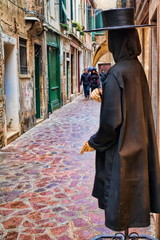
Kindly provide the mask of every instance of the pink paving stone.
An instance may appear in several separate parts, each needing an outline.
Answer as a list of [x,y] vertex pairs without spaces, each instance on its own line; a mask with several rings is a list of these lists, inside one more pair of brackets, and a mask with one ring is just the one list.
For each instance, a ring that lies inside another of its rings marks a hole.
[[0,207],[6,208],[17,209],[23,209],[28,208],[30,207],[26,204],[20,201],[14,201],[16,202],[7,203],[9,204],[0,205]]
[[23,224],[24,227],[36,227],[34,226],[36,225],[31,222],[27,220],[27,222],[26,220]]
[[23,198],[22,199],[24,198],[37,197],[37,193],[33,193],[29,192],[31,193],[25,193],[19,196],[19,198]]
[[5,235],[5,240],[17,240],[18,234],[17,232],[8,232],[6,236]]
[[63,226],[53,228],[50,230],[53,236],[57,236],[62,234],[63,233],[67,231],[68,227],[67,225]]
[[71,202],[71,200],[67,199],[62,200],[62,203],[65,204],[70,204]]
[[44,177],[46,178],[42,178],[41,181],[45,181],[44,182],[53,180],[53,177]]
[[33,237],[30,235],[21,234],[20,236],[20,240],[33,240]]
[[37,236],[36,235],[35,240],[52,240],[46,233],[45,235]]
[[45,228],[52,227],[56,227],[57,225],[57,223],[53,222],[51,223],[46,223],[39,226]]
[[65,235],[57,238],[59,239],[57,240],[73,240],[73,239]]
[[94,212],[91,212],[83,214],[88,217],[89,221],[93,224],[102,225],[104,225],[105,220],[104,219],[104,214],[101,215]]
[[43,218],[48,218],[46,219],[51,218],[49,219],[54,218],[56,218],[54,217],[58,214],[43,214]]
[[48,203],[46,202],[50,201],[51,197],[38,197],[36,198],[32,198],[28,200],[32,203]]
[[85,219],[79,218],[75,219],[73,219],[74,226],[77,227],[87,227],[85,226],[89,225],[89,221],[88,223]]
[[60,192],[61,190],[60,189],[56,187],[55,189],[54,187],[54,192]]
[[30,219],[36,220],[40,220],[41,218],[41,213],[39,212],[33,212],[29,214],[26,216]]
[[59,204],[59,202],[57,201],[50,201],[52,202],[48,202],[47,205],[49,206],[53,206]]
[[39,225],[47,223],[51,220],[49,218],[47,219],[43,219],[36,221],[35,220],[35,224]]
[[82,211],[82,207],[71,205],[73,206],[68,206],[68,209],[72,211]]
[[[71,199],[75,200],[84,199],[86,196],[85,194],[77,194],[71,197],[73,198]],[[88,197],[88,194],[87,196]]]
[[76,216],[76,213],[74,212],[65,211],[67,212],[63,212],[63,215],[71,217],[74,216]]
[[21,221],[22,223],[23,218],[19,217],[12,217],[7,220],[3,222],[2,223],[5,229],[11,229],[15,228],[20,225]]
[[45,231],[45,229],[32,229],[34,228],[31,229],[29,228],[23,231],[23,233],[37,234],[44,233]]
[[78,181],[73,181],[72,183],[71,181],[70,187],[75,187],[77,185]]
[[53,195],[53,191],[45,191],[47,192],[43,192],[39,194],[43,196],[44,195]]
[[89,229],[82,229],[78,231],[75,231],[74,233],[75,239],[78,240],[88,240],[96,235],[95,234],[94,232],[93,232]]
[[46,174],[51,173],[55,172],[54,171],[54,168],[50,168],[46,169],[43,169],[41,172]]
[[6,216],[14,212],[14,210],[0,210],[0,215]]
[[33,211],[31,210],[23,210],[21,211],[16,212],[12,215],[17,216],[21,216],[26,215],[31,212]]
[[51,209],[42,209],[38,212],[45,213],[50,213],[51,211]]
[[75,193],[75,191],[74,191],[69,188],[65,188],[64,191],[67,193]]
[[47,185],[49,183],[47,182],[42,182],[44,183],[40,183],[36,184],[36,187],[43,187]]
[[56,217],[55,220],[59,222],[63,223],[67,221],[67,218],[61,217]]
[[67,195],[60,193],[62,194],[58,194],[54,196],[57,198],[67,198]]
[[0,235],[3,235],[4,232],[1,230],[0,231]]
[[48,205],[40,204],[36,203],[38,204],[32,204],[32,207],[34,210],[38,210],[46,207]]

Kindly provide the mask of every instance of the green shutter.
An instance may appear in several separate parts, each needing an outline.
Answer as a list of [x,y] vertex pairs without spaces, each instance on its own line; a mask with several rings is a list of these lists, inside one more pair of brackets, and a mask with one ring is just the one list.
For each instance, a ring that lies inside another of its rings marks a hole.
[[72,21],[73,19],[73,0],[70,0],[70,12],[71,10],[70,17]]
[[67,18],[66,14],[64,10],[65,7],[66,9],[66,0],[61,0],[60,3],[59,7],[60,5],[60,22],[63,23],[67,23]]
[[[101,15],[102,10],[100,9],[99,8],[96,12],[95,23],[95,27],[98,28],[102,28],[103,27],[103,23],[102,14]],[[104,32],[105,31],[100,31],[96,33],[96,35],[99,34],[103,34]]]
[[101,11],[97,11],[96,14],[96,28],[102,28],[103,26],[102,16]]

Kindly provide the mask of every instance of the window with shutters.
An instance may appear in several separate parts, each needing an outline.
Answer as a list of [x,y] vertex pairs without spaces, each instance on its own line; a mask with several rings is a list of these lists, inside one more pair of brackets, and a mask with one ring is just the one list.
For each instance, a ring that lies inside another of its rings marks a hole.
[[74,20],[73,13],[73,0],[70,0],[70,16],[71,20]]
[[63,23],[67,23],[67,19],[66,6],[66,0],[61,0],[60,3],[60,22]]
[[92,12],[91,6],[89,6],[86,2],[86,25],[87,29],[91,29],[92,27],[92,13],[91,10]]
[[102,13],[101,15],[102,10],[97,10],[95,16],[95,24],[96,28],[102,28],[103,26]]
[[19,45],[20,61],[20,73],[22,74],[26,74],[28,73],[27,62],[27,40],[22,38],[20,38],[19,41]]

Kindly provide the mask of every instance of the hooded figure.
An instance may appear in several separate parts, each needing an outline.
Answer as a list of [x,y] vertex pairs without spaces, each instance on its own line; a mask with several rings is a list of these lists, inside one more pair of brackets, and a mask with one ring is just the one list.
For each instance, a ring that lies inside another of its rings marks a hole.
[[137,30],[133,28],[131,29],[108,30],[108,44],[110,52],[112,53],[115,61],[115,64],[107,73],[103,88],[100,118],[100,124],[97,133],[92,136],[88,142],[91,147],[96,150],[96,171],[93,192],[93,196],[97,198],[99,203],[99,207],[105,210],[105,222],[106,226],[115,231],[122,231],[132,227],[146,227],[150,225],[150,212],[156,213],[160,213],[160,171],[157,147],[149,90],[147,80],[142,66],[137,57],[141,53],[141,49]]

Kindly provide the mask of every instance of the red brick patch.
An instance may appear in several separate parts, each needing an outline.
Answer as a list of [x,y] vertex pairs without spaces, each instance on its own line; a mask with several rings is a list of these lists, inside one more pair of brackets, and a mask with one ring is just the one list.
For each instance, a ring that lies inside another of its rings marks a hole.
[[23,224],[24,227],[35,227],[35,224],[34,224],[29,221],[25,221]]
[[35,197],[37,196],[37,193],[28,192],[30,193],[25,193],[19,196],[19,198],[23,198],[22,199],[24,198]]
[[6,208],[17,209],[23,209],[28,208],[30,207],[21,201],[14,201],[16,202],[12,202],[4,205],[0,205],[0,207]]
[[45,227],[43,228],[50,227],[54,227],[58,225],[54,222],[51,223],[46,223],[39,226],[41,227]]
[[53,192],[51,191],[46,191],[39,194],[43,196],[46,195],[46,196],[49,195],[53,195]]
[[0,215],[6,216],[14,212],[14,210],[0,210]]
[[33,229],[27,228],[29,229],[24,230],[23,233],[27,233],[36,234],[44,233],[45,231],[45,229],[35,229],[31,228]]
[[50,230],[53,235],[53,236],[57,236],[62,234],[63,233],[67,231],[68,227],[69,226],[64,225],[66,226],[57,227]]
[[45,235],[37,236],[36,235],[35,240],[52,240],[46,233]]
[[40,220],[41,218],[41,213],[37,212],[33,212],[29,214],[28,217],[30,219],[36,220]]
[[59,239],[57,240],[73,240],[73,239],[65,235],[57,238]]
[[32,236],[31,235],[27,235],[23,234],[21,235],[20,236],[20,240],[33,240]]
[[57,198],[67,198],[67,195],[60,193],[62,194],[58,194],[54,196]]
[[49,197],[39,197],[35,198],[32,198],[28,200],[32,203],[46,203],[47,205],[48,200],[49,202],[51,198]]
[[12,217],[7,220],[3,222],[2,223],[5,229],[11,229],[15,228],[20,225],[21,221],[22,223],[23,218],[19,217]]
[[17,232],[8,232],[6,236],[5,235],[5,240],[17,240],[18,234]]

